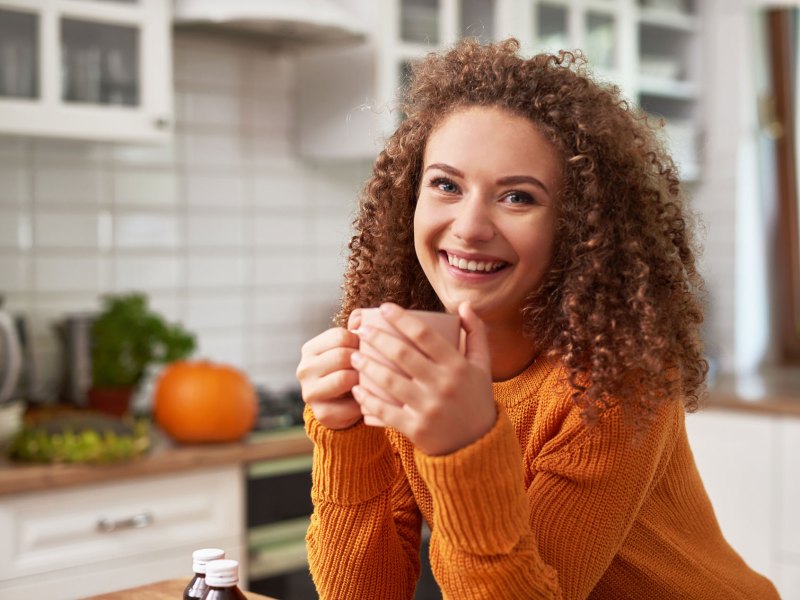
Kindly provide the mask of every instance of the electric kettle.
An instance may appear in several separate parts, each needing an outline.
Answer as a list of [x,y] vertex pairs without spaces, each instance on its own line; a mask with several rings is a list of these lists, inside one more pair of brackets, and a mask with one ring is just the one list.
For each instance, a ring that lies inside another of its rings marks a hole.
[[0,309],[0,405],[11,399],[15,391],[23,367],[21,345],[14,318],[6,311]]

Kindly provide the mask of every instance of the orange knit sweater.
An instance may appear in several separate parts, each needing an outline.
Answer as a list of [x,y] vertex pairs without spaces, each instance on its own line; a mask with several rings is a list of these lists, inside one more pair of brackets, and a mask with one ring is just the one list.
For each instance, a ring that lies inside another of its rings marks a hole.
[[417,451],[398,431],[358,425],[338,432],[325,428],[306,410],[307,432],[315,444],[312,493],[315,507],[307,537],[310,567],[321,599],[387,600],[412,598],[419,573],[420,528],[423,517],[431,527],[431,566],[446,599],[523,600],[527,598],[673,600],[765,600],[779,598],[770,581],[751,570],[724,540],[694,463],[684,427],[684,410],[674,401],[638,437],[616,409],[608,410],[595,428],[586,429],[573,402],[561,368],[542,359],[515,378],[493,385],[500,415],[493,429],[477,442],[450,455],[431,457]]

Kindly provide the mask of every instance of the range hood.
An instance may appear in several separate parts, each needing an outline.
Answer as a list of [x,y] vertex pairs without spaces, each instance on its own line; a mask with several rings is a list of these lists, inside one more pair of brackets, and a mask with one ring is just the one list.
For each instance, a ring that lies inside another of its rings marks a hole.
[[184,25],[220,28],[260,34],[278,43],[306,45],[345,45],[358,43],[366,39],[366,30],[356,17],[340,6],[333,0],[174,0],[173,20],[176,25]]

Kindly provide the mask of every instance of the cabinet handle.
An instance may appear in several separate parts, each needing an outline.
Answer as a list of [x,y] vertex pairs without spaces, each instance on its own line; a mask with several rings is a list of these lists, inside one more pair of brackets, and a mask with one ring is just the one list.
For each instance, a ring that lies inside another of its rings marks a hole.
[[138,529],[150,526],[155,521],[151,512],[143,512],[124,519],[114,520],[103,518],[97,521],[97,530],[101,532],[108,533],[124,529]]

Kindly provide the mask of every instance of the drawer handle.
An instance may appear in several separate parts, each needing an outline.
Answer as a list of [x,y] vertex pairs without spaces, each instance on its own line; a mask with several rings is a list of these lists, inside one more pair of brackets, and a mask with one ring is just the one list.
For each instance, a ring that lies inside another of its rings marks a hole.
[[128,518],[116,520],[101,518],[97,523],[97,530],[101,532],[108,533],[124,529],[138,529],[150,526],[154,521],[153,515],[149,512],[143,512]]

